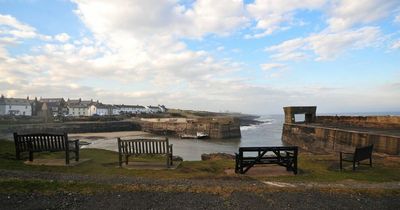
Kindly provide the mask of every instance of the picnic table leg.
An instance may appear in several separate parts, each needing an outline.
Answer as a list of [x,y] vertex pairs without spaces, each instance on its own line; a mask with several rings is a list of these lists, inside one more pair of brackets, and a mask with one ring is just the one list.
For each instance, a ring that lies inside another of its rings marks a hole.
[[372,154],[370,157],[370,162],[369,160],[370,164],[370,167],[372,167]]
[[244,173],[243,168],[243,153],[241,150],[239,153],[239,166],[240,174],[243,174]]

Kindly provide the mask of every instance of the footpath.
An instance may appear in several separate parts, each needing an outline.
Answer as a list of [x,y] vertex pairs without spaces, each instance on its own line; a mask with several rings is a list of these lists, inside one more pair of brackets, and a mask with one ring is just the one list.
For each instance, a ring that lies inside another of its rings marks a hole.
[[[26,190],[0,192],[0,209],[93,209],[97,208],[112,209],[400,209],[400,182],[374,183],[362,183],[349,180],[337,183],[290,183],[267,181],[260,181],[249,178],[215,179],[153,179],[137,177],[117,176],[99,176],[65,173],[44,172],[34,171],[0,170],[0,179],[3,185],[9,181],[21,181],[21,188]],[[38,182],[49,187],[50,191],[36,190],[26,183],[34,183]],[[71,186],[89,185],[93,187],[85,187],[75,189],[63,188],[63,184]],[[110,187],[105,189],[94,187],[97,185]],[[60,187],[52,188],[52,184]]]

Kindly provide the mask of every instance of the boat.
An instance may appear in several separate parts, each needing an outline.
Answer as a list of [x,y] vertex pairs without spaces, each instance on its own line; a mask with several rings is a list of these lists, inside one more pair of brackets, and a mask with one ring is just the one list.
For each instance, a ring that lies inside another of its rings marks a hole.
[[202,139],[207,138],[210,136],[207,133],[203,132],[197,132],[196,135],[188,134],[183,134],[179,137],[182,139]]

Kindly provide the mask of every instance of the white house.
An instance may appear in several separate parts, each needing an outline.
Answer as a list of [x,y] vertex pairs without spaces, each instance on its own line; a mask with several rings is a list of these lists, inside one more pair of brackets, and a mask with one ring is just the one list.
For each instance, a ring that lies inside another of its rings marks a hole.
[[87,105],[83,104],[69,104],[67,105],[68,109],[68,116],[88,116],[89,114],[89,107]]
[[112,115],[120,115],[121,111],[121,107],[117,105],[113,105],[115,106],[112,106],[111,111]]
[[161,112],[161,110],[159,106],[146,106],[146,113],[157,113]]
[[3,96],[1,96],[0,101],[0,115],[13,115],[28,116],[32,116],[32,108],[30,103],[28,99],[12,98],[6,98]]
[[112,114],[111,110],[112,110],[111,106],[99,103],[96,103],[89,106],[89,108],[88,115],[90,116],[97,115],[101,116],[108,115]]
[[144,113],[146,112],[146,108],[144,106],[134,105],[119,105],[120,111],[120,112],[125,113],[137,114]]
[[84,101],[79,98],[80,99],[74,100],[69,99],[67,100],[68,114],[70,116],[89,116],[89,108],[92,103],[93,105],[93,100],[88,101]]

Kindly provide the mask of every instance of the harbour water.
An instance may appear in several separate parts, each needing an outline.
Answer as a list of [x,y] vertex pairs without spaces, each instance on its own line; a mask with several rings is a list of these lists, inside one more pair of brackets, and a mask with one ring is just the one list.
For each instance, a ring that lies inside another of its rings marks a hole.
[[[224,139],[184,139],[169,137],[171,145],[173,144],[173,154],[180,156],[185,160],[201,160],[201,154],[208,153],[216,153],[220,152],[224,153],[233,154],[238,151],[238,148],[242,146],[278,146],[282,145],[281,139],[283,119],[283,115],[265,115],[256,120],[263,122],[257,125],[243,126],[241,128],[242,138]],[[121,139],[142,136],[158,137],[142,132],[114,132],[112,133],[92,133],[70,134],[70,138],[78,138],[82,141],[90,142],[91,144],[83,146],[83,148],[98,148],[117,151],[117,147],[116,138],[121,137]]]

